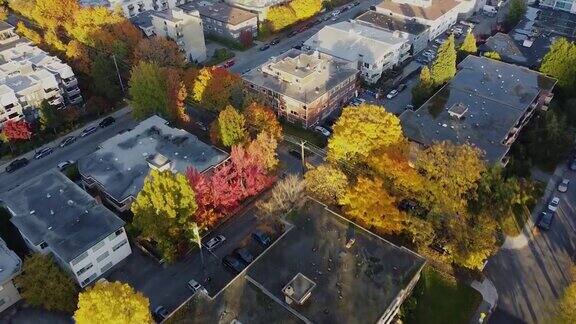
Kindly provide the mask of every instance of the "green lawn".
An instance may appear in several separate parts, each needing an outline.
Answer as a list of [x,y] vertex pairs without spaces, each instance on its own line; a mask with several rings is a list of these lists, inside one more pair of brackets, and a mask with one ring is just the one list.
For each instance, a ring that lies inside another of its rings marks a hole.
[[451,282],[443,277],[431,267],[427,266],[423,269],[421,278],[414,290],[411,297],[404,303],[402,311],[404,313],[405,323],[413,323],[417,324],[422,323],[432,324],[436,323],[440,324],[451,323],[468,323],[482,300],[481,295],[471,287]]

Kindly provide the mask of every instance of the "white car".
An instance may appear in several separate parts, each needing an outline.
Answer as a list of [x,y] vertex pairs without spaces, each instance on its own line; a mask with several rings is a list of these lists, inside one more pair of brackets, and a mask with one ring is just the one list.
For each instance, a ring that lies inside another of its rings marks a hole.
[[397,96],[399,92],[395,89],[391,91],[387,94],[386,98],[387,97],[389,99],[391,99]]
[[210,250],[211,250],[222,244],[226,239],[225,237],[221,235],[217,235],[211,239],[206,243],[205,242],[205,247]]
[[207,292],[205,288],[196,281],[194,279],[190,279],[187,284],[189,289],[195,294],[196,293],[199,291],[202,291],[206,293],[207,295]]
[[556,212],[558,208],[560,200],[558,197],[553,197],[548,206],[548,209],[553,212]]
[[74,164],[74,161],[70,160],[66,160],[68,161],[64,161],[57,164],[58,169],[62,171],[63,170]]
[[328,137],[331,135],[331,132],[325,128],[320,126],[316,126],[314,129],[314,131],[320,133],[325,136]]
[[570,181],[569,179],[563,179],[561,183],[559,184],[557,189],[558,191],[563,193],[567,192]]

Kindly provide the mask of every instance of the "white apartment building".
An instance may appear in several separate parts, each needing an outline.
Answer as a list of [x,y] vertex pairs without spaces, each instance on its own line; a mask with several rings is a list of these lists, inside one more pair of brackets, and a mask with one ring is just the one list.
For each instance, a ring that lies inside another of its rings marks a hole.
[[140,14],[146,11],[160,11],[170,9],[182,4],[189,2],[191,0],[109,0],[111,10],[117,10],[123,12],[124,16],[130,18]]
[[576,1],[574,0],[542,0],[544,1],[540,1],[540,6],[569,12],[574,13],[576,13]]
[[410,57],[410,45],[407,39],[403,37],[401,33],[393,33],[383,30],[360,24],[353,20],[341,22],[323,27],[320,31],[304,42],[304,46],[338,58],[354,62],[360,72],[360,76],[368,83],[375,83],[380,78],[383,71],[389,70]]
[[171,38],[177,43],[185,54],[187,60],[191,61],[202,62],[207,58],[203,29],[203,25],[202,20],[198,11],[190,11],[186,12],[180,8],[175,8],[169,10],[151,13],[154,31],[157,36]]
[[45,254],[51,253],[59,265],[72,275],[81,287],[86,287],[132,253],[124,228],[124,221],[110,211],[61,173],[54,169],[27,181],[16,188],[2,195],[0,199],[12,215],[11,221],[17,228],[28,246],[32,251]]
[[21,299],[19,292],[14,284],[13,279],[21,272],[22,261],[13,251],[9,249],[4,241],[0,237],[0,312],[5,310]]
[[259,20],[263,21],[266,17],[267,12],[270,7],[288,2],[290,0],[223,0],[231,6],[246,10],[258,14]]

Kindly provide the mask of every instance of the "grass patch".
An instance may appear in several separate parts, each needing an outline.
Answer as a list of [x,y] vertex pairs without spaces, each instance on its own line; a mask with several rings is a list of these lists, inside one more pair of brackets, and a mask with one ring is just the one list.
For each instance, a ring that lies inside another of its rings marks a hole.
[[480,293],[476,291],[471,287],[449,281],[431,267],[427,266],[422,270],[422,276],[415,288],[410,298],[406,301],[402,307],[402,311],[405,323],[423,323],[432,324],[436,323],[440,324],[451,323],[468,323],[482,300]]
[[327,142],[325,137],[310,130],[305,129],[298,125],[283,121],[281,121],[282,126],[284,133],[303,139],[310,143],[314,145],[322,148],[326,146]]

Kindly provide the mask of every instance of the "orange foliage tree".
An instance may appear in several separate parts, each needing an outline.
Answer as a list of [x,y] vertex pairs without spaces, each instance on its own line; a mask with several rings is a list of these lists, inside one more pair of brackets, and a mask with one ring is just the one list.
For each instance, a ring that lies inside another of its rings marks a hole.
[[238,75],[229,72],[225,69],[216,67],[208,67],[200,70],[200,71],[194,83],[192,96],[193,100],[206,109],[214,111],[218,111],[222,110],[234,100],[233,96],[241,96],[241,80]]
[[276,140],[280,140],[282,136],[282,127],[279,122],[274,112],[269,108],[259,103],[253,102],[244,110],[244,114],[246,121],[246,126],[252,137],[254,137],[261,132],[265,131],[272,135]]

